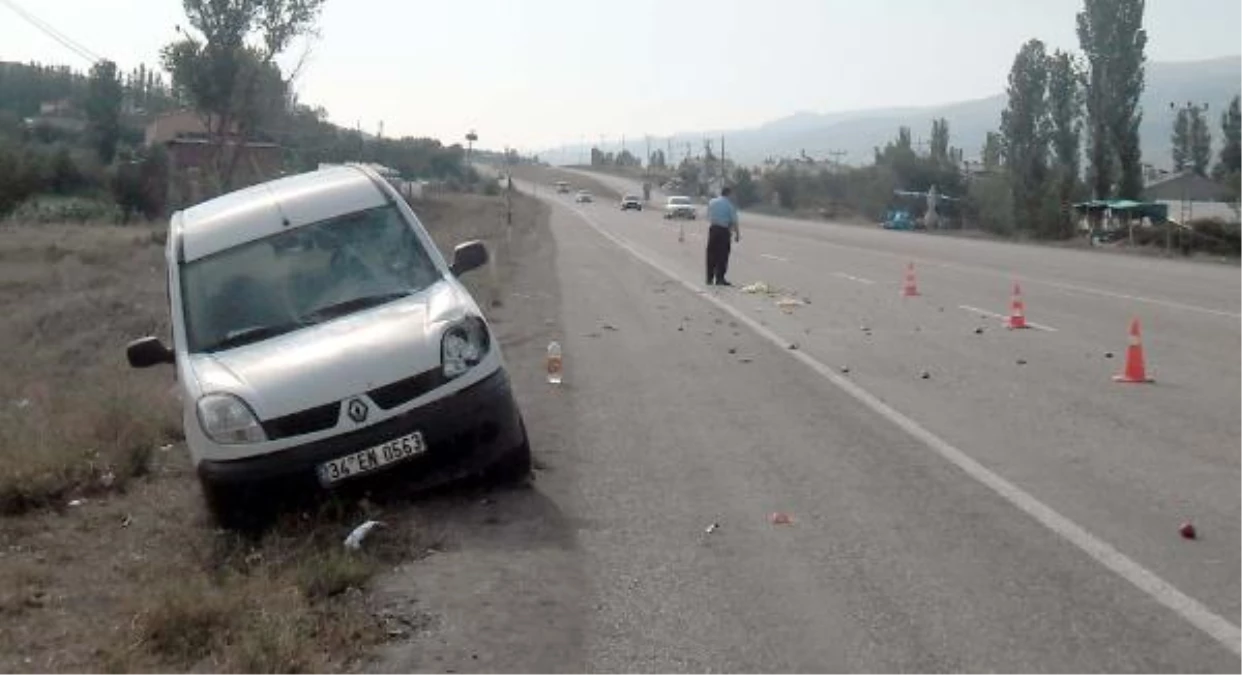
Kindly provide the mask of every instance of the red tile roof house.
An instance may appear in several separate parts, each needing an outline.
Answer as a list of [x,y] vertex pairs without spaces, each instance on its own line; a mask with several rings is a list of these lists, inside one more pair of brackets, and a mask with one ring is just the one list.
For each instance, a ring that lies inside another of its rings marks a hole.
[[[212,142],[202,118],[195,111],[183,110],[158,116],[147,125],[144,142],[149,146],[163,146],[167,152],[169,172],[167,204],[170,209],[175,210],[197,203],[214,196],[209,173],[222,146]],[[243,143],[232,181],[233,190],[280,176],[283,169],[283,153],[280,145],[260,140],[250,140]],[[237,147],[239,138],[225,138],[224,145],[230,149]]]

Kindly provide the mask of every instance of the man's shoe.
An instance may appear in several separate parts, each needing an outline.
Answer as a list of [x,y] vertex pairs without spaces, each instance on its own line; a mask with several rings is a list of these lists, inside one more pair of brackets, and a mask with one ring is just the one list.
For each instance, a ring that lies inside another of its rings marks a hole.
[[730,282],[722,279],[722,280],[717,280],[716,285],[722,286],[731,287],[734,285]]

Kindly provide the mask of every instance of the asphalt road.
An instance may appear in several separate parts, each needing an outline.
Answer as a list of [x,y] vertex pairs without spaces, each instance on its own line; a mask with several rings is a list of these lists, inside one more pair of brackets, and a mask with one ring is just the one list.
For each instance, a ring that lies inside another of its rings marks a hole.
[[[507,350],[541,467],[535,490],[498,496],[493,505],[443,508],[445,520],[491,523],[492,529],[464,528],[451,550],[411,572],[421,607],[442,618],[433,640],[394,655],[390,668],[581,671],[1239,671],[1239,280],[1237,267],[1176,263],[747,216],[728,276],[738,285],[761,280],[809,303],[782,311],[769,296],[702,287],[704,222],[687,223],[685,243],[657,212],[621,213],[611,201],[577,206],[544,187],[536,191],[554,204],[546,253],[513,289]],[[1117,385],[1130,317],[1141,316],[1153,385]],[[552,337],[564,344],[566,381],[558,388],[539,381],[539,353]],[[1008,332],[1000,326],[1015,278],[1022,282],[1029,319],[1046,328]],[[922,296],[900,298],[902,272],[914,260]],[[1195,521],[1198,541],[1177,536],[1183,520]],[[793,524],[772,524],[773,512],[789,513]]]

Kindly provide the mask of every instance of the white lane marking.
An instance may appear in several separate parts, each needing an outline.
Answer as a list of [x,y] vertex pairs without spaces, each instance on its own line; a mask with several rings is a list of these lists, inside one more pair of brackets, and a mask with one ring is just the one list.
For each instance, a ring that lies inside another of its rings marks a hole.
[[789,262],[789,259],[774,255],[765,253],[762,253],[761,257],[777,261],[784,262]]
[[1097,295],[1108,297],[1164,306],[1191,311],[1196,311],[1229,318],[1242,318],[1242,314],[1197,306],[1173,301],[1136,296],[1057,282],[1035,280],[1040,283],[1064,290]]
[[[997,318],[1006,321],[1010,318],[1008,316],[968,305],[959,305],[959,308],[967,311],[979,313]],[[1033,328],[1049,332],[1058,332],[1057,328],[1027,320],[1026,324]]]
[[864,278],[858,277],[842,272],[835,272],[834,276],[852,281],[869,285],[875,284],[875,281]]
[[[856,245],[816,239],[812,241],[828,246],[851,250],[897,260],[917,262],[920,266],[932,266],[1020,281],[1027,283],[1038,283],[1067,292],[1092,295],[1149,304],[1231,318],[1242,318],[1242,313],[1216,309],[1169,300],[1128,294],[1085,286],[1027,276],[1022,276],[992,269],[942,261]],[[766,230],[766,233],[789,238],[808,238],[799,233],[783,232],[775,230]]]
[[853,382],[841,376],[802,350],[787,350],[790,342],[718,297],[705,291],[605,229],[586,214],[567,205],[603,237],[734,318],[793,358],[798,360],[865,406],[921,441],[936,453],[1119,576],[1199,629],[1236,655],[1242,655],[1242,630],[1102,540],[942,439]]

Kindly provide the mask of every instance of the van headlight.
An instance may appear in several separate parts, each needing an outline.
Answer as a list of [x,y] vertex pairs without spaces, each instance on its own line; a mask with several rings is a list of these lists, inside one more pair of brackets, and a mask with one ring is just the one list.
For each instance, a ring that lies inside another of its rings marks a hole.
[[198,400],[197,411],[200,424],[204,432],[212,441],[224,445],[235,445],[261,442],[266,440],[266,436],[254,413],[240,398],[230,394],[216,393],[205,395]]
[[490,345],[490,340],[486,326],[480,317],[470,316],[448,328],[442,338],[442,369],[445,379],[453,379],[465,373],[480,363],[487,353]]

